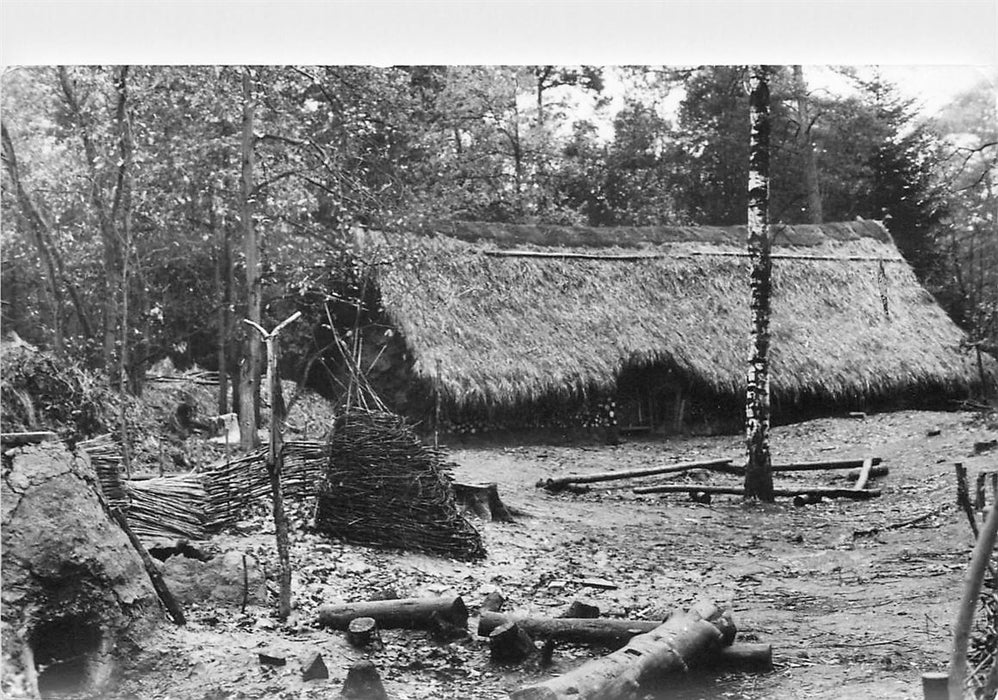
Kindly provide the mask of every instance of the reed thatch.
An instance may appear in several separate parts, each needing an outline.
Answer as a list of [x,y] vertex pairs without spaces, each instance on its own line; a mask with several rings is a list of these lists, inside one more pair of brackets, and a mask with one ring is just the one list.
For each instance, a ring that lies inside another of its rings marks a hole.
[[[452,223],[425,234],[368,236],[365,246],[377,265],[381,297],[388,320],[401,331],[413,361],[413,371],[458,406],[513,405],[555,395],[574,396],[612,389],[622,370],[659,365],[671,368],[687,381],[722,394],[743,395],[749,344],[749,269],[745,228],[653,227],[606,229]],[[980,381],[976,362],[959,348],[964,335],[920,285],[885,229],[873,221],[774,228],[772,347],[772,391],[778,399],[791,402],[799,398],[862,400],[926,392],[963,395]],[[546,257],[518,257],[514,251],[537,251]],[[995,377],[993,361],[985,369]]]

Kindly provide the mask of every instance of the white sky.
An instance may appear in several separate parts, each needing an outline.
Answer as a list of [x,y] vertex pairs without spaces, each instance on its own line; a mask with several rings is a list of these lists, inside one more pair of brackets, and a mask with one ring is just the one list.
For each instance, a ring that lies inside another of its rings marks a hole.
[[[884,72],[909,94],[923,99],[930,113],[983,74],[998,75],[998,0],[363,0],[1,0],[0,5],[0,65],[51,63],[271,63],[456,64],[460,63],[659,64],[743,63],[894,65]],[[809,83],[818,88],[822,83],[819,72],[810,70]]]

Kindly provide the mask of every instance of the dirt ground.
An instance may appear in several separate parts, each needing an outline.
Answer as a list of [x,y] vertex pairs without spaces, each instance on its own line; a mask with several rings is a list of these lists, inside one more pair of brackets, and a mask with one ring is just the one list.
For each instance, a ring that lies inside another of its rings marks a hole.
[[[963,461],[972,478],[981,470],[998,468],[998,449],[974,455],[974,442],[995,439],[998,430],[971,413],[899,412],[856,418],[820,419],[772,430],[774,462],[880,455],[891,473],[873,483],[883,495],[870,501],[828,501],[796,508],[785,498],[772,505],[746,503],[736,496],[716,496],[710,505],[692,503],[685,494],[637,496],[630,491],[636,481],[610,482],[583,493],[550,494],[534,485],[538,479],[742,454],[739,436],[629,441],[616,447],[598,445],[452,446],[458,481],[496,481],[503,501],[522,512],[514,523],[474,521],[487,545],[488,559],[475,563],[343,545],[309,532],[300,519],[293,535],[295,612],[282,627],[266,608],[190,608],[186,628],[164,627],[128,660],[129,668],[117,698],[336,698],[350,664],[367,657],[377,665],[392,699],[505,698],[513,689],[567,670],[608,650],[565,645],[555,649],[553,666],[542,669],[535,660],[510,669],[490,665],[486,641],[476,637],[440,646],[418,631],[385,631],[383,649],[365,653],[348,646],[342,634],[315,627],[318,604],[369,599],[390,588],[401,597],[459,593],[473,611],[469,626],[474,635],[476,607],[490,590],[502,590],[509,610],[556,616],[576,598],[596,603],[606,616],[659,620],[668,611],[705,597],[731,607],[741,640],[772,643],[776,670],[767,674],[727,674],[670,683],[655,698],[701,698],[846,698],[921,699],[920,673],[945,668],[972,537],[964,514],[955,507],[954,461]],[[272,527],[260,516],[246,532],[221,534],[209,544],[218,551],[240,549],[262,558],[269,572],[276,571]],[[845,485],[839,473],[821,471],[776,476],[778,483]],[[327,680],[301,681],[301,658],[319,650],[330,672]],[[670,479],[648,477],[641,484],[694,481],[738,485],[738,477],[699,472]],[[261,650],[288,657],[286,667],[262,667],[256,657]],[[595,577],[611,581],[616,589],[591,588],[578,581]]]

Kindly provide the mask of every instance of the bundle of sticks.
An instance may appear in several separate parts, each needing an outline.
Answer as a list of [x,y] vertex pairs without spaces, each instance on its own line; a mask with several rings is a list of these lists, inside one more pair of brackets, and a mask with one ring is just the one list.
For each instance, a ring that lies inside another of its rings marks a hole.
[[122,467],[122,458],[119,446],[110,434],[105,434],[77,443],[77,447],[85,451],[88,456],[95,471],[105,500],[110,507],[126,511],[129,506],[129,498],[121,479]]
[[128,523],[135,534],[141,537],[173,537],[198,540],[205,537],[204,519],[206,496],[200,474],[185,474],[128,481],[127,488],[130,504],[127,514]]
[[317,529],[335,537],[359,544],[416,550],[468,560],[483,557],[485,553],[479,533],[458,511],[451,482],[440,453],[424,446],[402,418],[389,412],[350,408],[337,418],[329,440],[328,463],[319,488],[315,520]]

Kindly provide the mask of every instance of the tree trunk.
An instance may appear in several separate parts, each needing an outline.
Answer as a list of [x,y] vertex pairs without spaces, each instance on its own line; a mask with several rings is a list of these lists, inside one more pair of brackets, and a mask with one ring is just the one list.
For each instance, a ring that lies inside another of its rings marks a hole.
[[804,161],[805,186],[807,193],[807,206],[809,222],[813,224],[820,224],[823,220],[822,204],[814,146],[812,139],[812,125],[808,106],[806,85],[803,74],[802,65],[793,65],[794,84],[798,113],[798,120],[800,127],[801,150]]
[[54,340],[53,344],[56,351],[61,351],[63,346],[63,326],[61,316],[62,300],[54,254],[46,239],[49,226],[26,191],[20,179],[14,148],[6,124],[0,122],[0,133],[2,133],[2,147],[3,161],[14,189],[22,218],[34,234],[34,243],[40,257],[44,263],[47,276],[46,283],[52,312]]
[[217,398],[217,413],[221,415],[227,413],[229,408],[228,393],[229,389],[228,358],[228,341],[231,323],[231,310],[233,283],[233,267],[231,259],[231,243],[228,226],[218,227],[214,188],[209,186],[208,197],[208,213],[209,235],[218,242],[217,258],[214,272],[216,292],[220,299],[217,312],[218,332],[218,347],[217,356],[219,379]]
[[339,605],[328,604],[320,606],[318,613],[319,625],[345,631],[351,621],[359,617],[369,617],[375,619],[382,629],[405,628],[427,628],[431,623],[431,619],[435,613],[455,624],[466,625],[468,613],[462,597],[455,597],[399,599],[391,600],[363,602]]
[[[243,104],[241,157],[242,163],[240,214],[242,220],[247,292],[247,319],[256,325],[260,324],[262,311],[259,246],[253,221],[254,136],[255,105],[250,68],[245,68],[242,75]],[[261,342],[251,330],[245,334],[242,363],[240,368],[239,407],[240,444],[243,449],[250,450],[258,447],[259,439],[257,432],[260,395],[261,363]]]
[[769,364],[771,276],[770,242],[768,222],[770,126],[769,66],[753,66],[751,80],[752,88],[750,96],[750,154],[748,184],[748,248],[751,264],[751,284],[752,354],[748,367],[746,409],[746,440],[748,456],[745,479],[745,496],[766,501],[774,501],[769,440],[770,406],[770,387]]
[[97,216],[101,237],[103,262],[105,274],[105,290],[103,312],[103,366],[109,373],[113,372],[119,320],[117,300],[121,287],[120,273],[121,267],[121,253],[114,214],[109,208],[105,198],[104,179],[100,170],[97,148],[90,130],[91,126],[78,99],[73,82],[64,66],[60,66],[57,71],[65,100],[79,130],[84,149],[85,159],[90,180],[90,200]]

